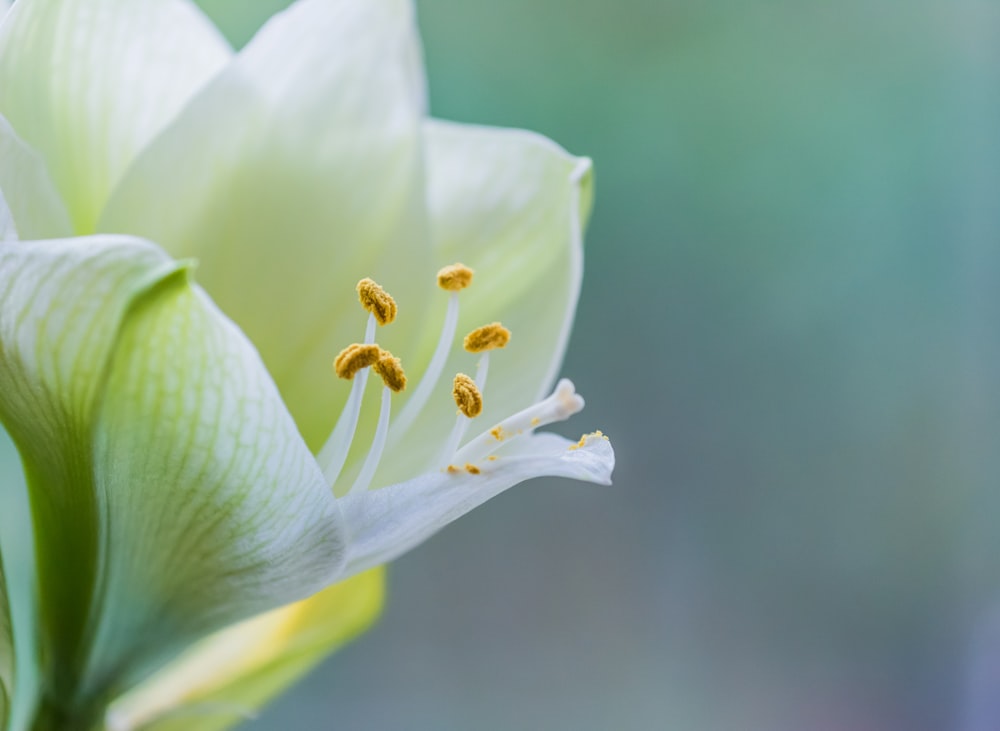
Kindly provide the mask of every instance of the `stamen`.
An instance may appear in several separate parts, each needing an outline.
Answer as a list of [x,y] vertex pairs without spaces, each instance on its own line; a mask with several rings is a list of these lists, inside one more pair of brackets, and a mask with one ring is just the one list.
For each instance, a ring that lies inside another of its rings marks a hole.
[[390,324],[395,319],[398,309],[395,300],[379,285],[370,278],[364,278],[358,282],[356,289],[359,296],[359,300],[363,307],[377,319],[380,325]]
[[497,321],[470,332],[464,339],[464,347],[466,351],[476,353],[504,347],[509,343],[511,332]]
[[449,461],[458,449],[466,433],[472,417],[478,416],[482,409],[482,393],[485,389],[486,378],[488,373],[490,352],[486,351],[482,356],[478,365],[476,381],[473,383],[469,377],[463,374],[456,375],[453,388],[453,395],[458,403],[459,378],[466,380],[475,391],[475,395],[479,401],[479,410],[474,414],[466,414],[459,403],[460,411],[452,430],[445,443],[445,447],[441,457],[441,462]]
[[445,290],[456,292],[469,286],[472,280],[474,271],[460,262],[441,268],[437,275],[438,286]]
[[381,352],[379,346],[372,344],[361,344],[355,343],[342,350],[334,362],[334,369],[338,377],[349,380],[353,379],[354,375],[362,369],[372,366],[379,360]]
[[[322,468],[327,484],[333,486],[340,474],[346,461],[357,427],[364,391],[370,371],[365,368],[354,378],[350,394],[333,430],[317,456],[317,461]],[[375,315],[370,312],[367,322],[363,347],[369,346],[376,349],[381,353],[381,349],[374,345]]]
[[476,437],[453,455],[449,462],[458,464],[479,462],[504,444],[524,433],[529,433],[537,427],[564,420],[577,413],[584,408],[584,399],[576,393],[572,382],[563,378],[549,397],[513,415]]
[[460,411],[465,417],[474,418],[481,414],[483,406],[482,396],[474,381],[467,375],[460,373],[454,377],[452,395]]
[[385,385],[394,392],[400,392],[405,389],[407,380],[399,358],[393,356],[389,351],[381,350],[379,357],[373,366],[373,370],[381,377]]
[[395,444],[410,428],[426,404],[439,380],[444,368],[450,348],[453,343],[459,315],[458,291],[452,291],[449,301],[441,334],[430,362],[416,388],[393,425],[392,432],[392,440]]
[[371,448],[365,460],[363,466],[349,492],[352,493],[367,490],[374,476],[381,458],[385,445],[390,417],[391,396],[393,389],[388,383],[383,387],[379,418]]

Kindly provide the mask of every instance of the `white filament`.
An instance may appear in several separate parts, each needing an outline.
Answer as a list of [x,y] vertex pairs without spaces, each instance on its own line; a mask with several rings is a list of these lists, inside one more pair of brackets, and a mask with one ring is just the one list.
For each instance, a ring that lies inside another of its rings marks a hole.
[[441,333],[430,362],[420,381],[394,423],[392,431],[392,442],[397,442],[413,424],[420,412],[426,404],[443,371],[447,356],[453,342],[458,321],[459,311],[458,292],[451,292]]
[[[323,470],[324,477],[329,485],[333,486],[339,477],[347,458],[357,428],[363,397],[369,374],[369,368],[364,368],[355,375],[349,397],[339,417],[334,429],[317,456],[317,460]],[[364,344],[369,345],[374,343],[376,321],[374,315],[369,314],[365,334]]]
[[509,417],[490,429],[477,436],[454,454],[453,460],[456,464],[473,463],[481,460],[511,440],[542,426],[566,419],[582,410],[584,406],[584,399],[576,393],[573,383],[567,379],[561,379],[553,393],[545,399]]
[[382,393],[381,405],[378,423],[371,447],[362,468],[349,492],[362,492],[368,488],[375,474],[385,446],[390,418],[391,390],[388,386],[384,386]]

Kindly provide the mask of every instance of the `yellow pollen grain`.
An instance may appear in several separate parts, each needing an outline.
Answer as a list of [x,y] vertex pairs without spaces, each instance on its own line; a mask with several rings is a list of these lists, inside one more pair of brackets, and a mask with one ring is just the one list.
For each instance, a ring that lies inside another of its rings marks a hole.
[[454,377],[452,395],[460,412],[469,418],[475,418],[481,414],[483,407],[483,398],[473,379],[465,374],[459,373]]
[[534,426],[538,426],[541,422],[539,417],[533,417],[531,420],[531,426],[536,427]]
[[338,377],[349,380],[353,378],[356,373],[362,369],[373,365],[378,361],[381,351],[378,345],[369,345],[355,343],[343,349],[333,363],[334,370]]
[[466,463],[465,468],[466,471],[471,474],[476,475],[480,474],[481,472],[480,468],[475,465],[470,463]]
[[437,274],[437,282],[439,287],[445,290],[456,292],[468,287],[471,283],[475,271],[461,263],[456,263],[444,267],[439,270]]
[[394,299],[379,285],[370,278],[364,278],[358,282],[356,289],[362,306],[375,317],[380,325],[390,324],[396,317],[398,308]]
[[450,474],[458,474],[461,470],[460,468],[450,463],[445,470]]
[[487,458],[488,461],[495,461],[499,458],[495,455],[489,455]]
[[373,369],[382,379],[385,385],[395,392],[399,392],[405,389],[407,380],[399,358],[393,356],[389,351],[381,350],[380,356],[373,365]]
[[504,441],[505,437],[502,427],[499,425],[490,430],[490,434],[498,441]]
[[497,321],[472,331],[464,338],[464,347],[467,352],[476,353],[505,347],[510,340],[511,332]]
[[570,450],[576,450],[585,447],[588,441],[593,438],[599,438],[608,441],[608,437],[603,434],[599,429],[597,431],[583,435],[577,443],[567,448]]

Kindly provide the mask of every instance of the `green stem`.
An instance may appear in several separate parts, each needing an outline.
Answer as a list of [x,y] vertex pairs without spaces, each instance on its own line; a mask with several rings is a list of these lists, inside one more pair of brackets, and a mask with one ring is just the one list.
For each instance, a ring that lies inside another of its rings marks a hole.
[[104,722],[105,708],[100,703],[88,708],[70,709],[54,702],[50,697],[46,696],[41,699],[30,727],[30,731],[104,731]]

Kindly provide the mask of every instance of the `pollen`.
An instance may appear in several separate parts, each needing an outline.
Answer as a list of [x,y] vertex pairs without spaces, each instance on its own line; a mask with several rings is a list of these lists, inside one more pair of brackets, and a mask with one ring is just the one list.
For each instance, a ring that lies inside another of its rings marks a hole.
[[466,472],[470,474],[477,475],[481,473],[480,468],[475,465],[470,463],[466,463],[465,468]]
[[334,361],[334,370],[338,377],[351,380],[357,372],[366,367],[373,366],[380,358],[381,350],[378,345],[369,345],[355,343],[343,349]]
[[358,282],[356,289],[359,297],[359,301],[366,310],[373,315],[380,325],[390,324],[395,319],[398,309],[395,300],[379,285],[370,278],[364,278]]
[[446,469],[449,474],[455,474],[460,473],[461,469],[455,465],[449,464]]
[[599,430],[591,433],[584,434],[576,444],[571,445],[568,449],[571,450],[576,450],[585,447],[590,439],[602,439],[608,442],[608,437]]
[[498,441],[503,441],[506,437],[502,428],[500,425],[498,425],[490,430],[490,434]]
[[510,340],[511,332],[497,321],[472,331],[464,338],[464,347],[467,352],[477,353],[505,347]]
[[437,274],[437,282],[439,287],[444,290],[456,292],[468,287],[471,283],[475,271],[461,263],[456,263],[444,267],[439,270]]
[[483,400],[480,392],[472,378],[465,374],[459,373],[454,377],[452,395],[460,412],[469,418],[473,418],[481,414],[483,407]]
[[389,351],[381,350],[378,358],[373,365],[373,369],[382,379],[386,386],[395,392],[399,392],[405,389],[407,380],[401,364],[400,359],[392,355]]

